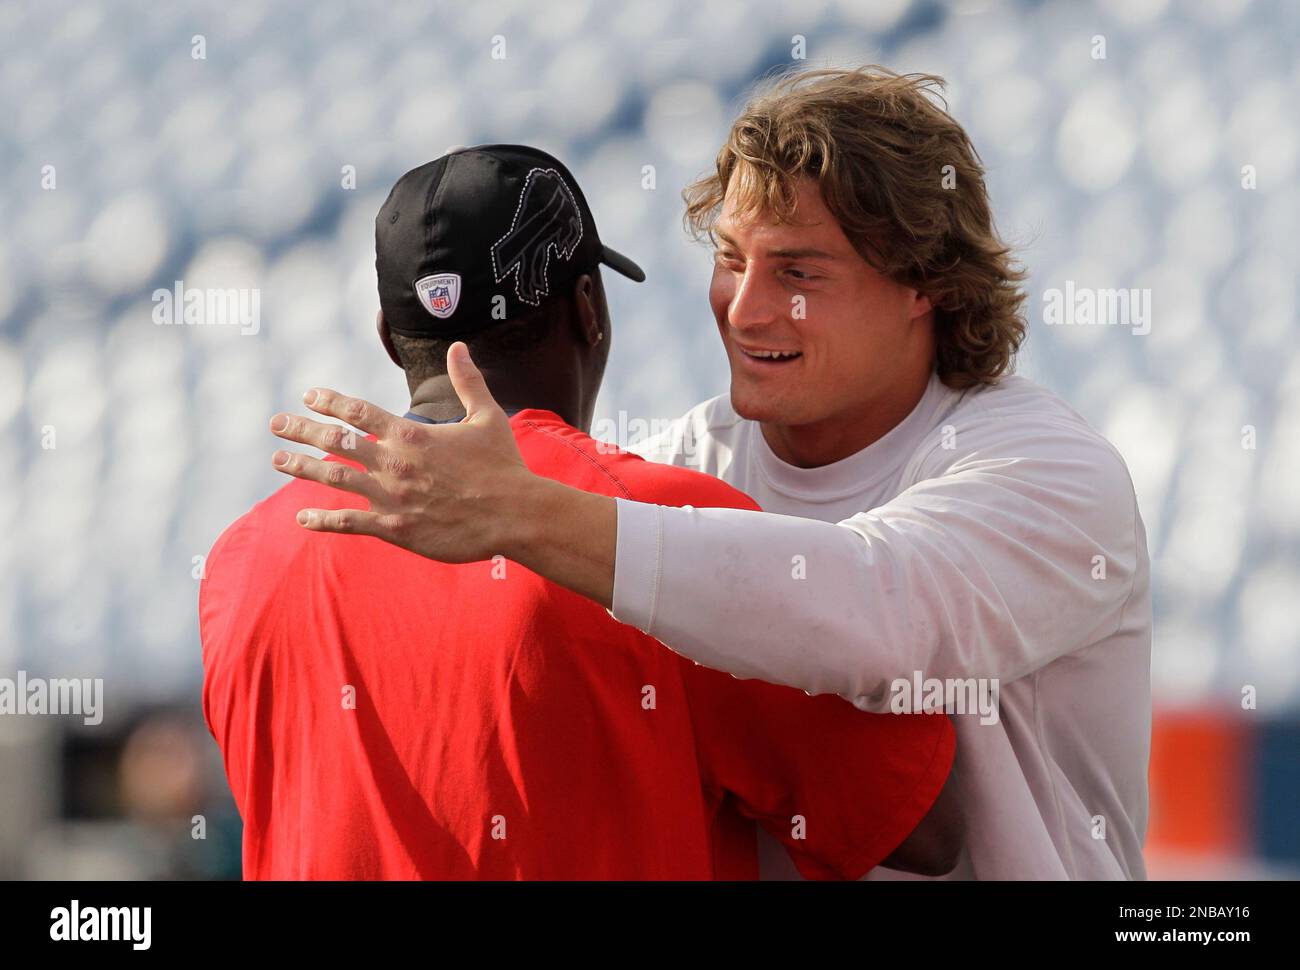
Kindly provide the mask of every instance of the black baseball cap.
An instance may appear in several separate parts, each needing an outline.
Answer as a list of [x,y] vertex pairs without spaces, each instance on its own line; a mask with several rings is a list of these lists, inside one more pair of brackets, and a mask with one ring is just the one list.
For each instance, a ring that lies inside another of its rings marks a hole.
[[561,162],[539,149],[516,145],[487,145],[456,149],[401,176],[376,217],[376,266],[381,309],[390,329],[400,335],[456,339],[468,337],[503,320],[523,315],[565,291],[565,284],[602,263],[638,283],[646,276],[637,264],[601,243],[590,209],[576,181]]

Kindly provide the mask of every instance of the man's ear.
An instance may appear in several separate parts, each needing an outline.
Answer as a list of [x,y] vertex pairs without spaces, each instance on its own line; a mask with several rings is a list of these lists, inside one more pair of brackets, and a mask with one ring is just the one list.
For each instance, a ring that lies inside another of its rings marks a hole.
[[404,368],[392,340],[389,328],[381,310],[378,310],[376,320],[376,325],[380,340],[392,362],[400,368]]
[[575,324],[578,329],[578,337],[589,345],[594,346],[605,338],[604,327],[598,305],[598,287],[590,274],[582,274],[574,282],[572,296],[576,314]]
[[911,319],[915,320],[931,312],[933,308],[930,300],[928,296],[917,291],[914,296],[914,301],[911,310]]

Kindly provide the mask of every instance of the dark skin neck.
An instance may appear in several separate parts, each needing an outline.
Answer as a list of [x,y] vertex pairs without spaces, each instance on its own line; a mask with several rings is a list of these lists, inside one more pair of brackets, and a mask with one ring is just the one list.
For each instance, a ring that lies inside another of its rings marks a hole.
[[[525,376],[503,369],[481,368],[488,387],[499,404],[508,412],[532,408],[552,411],[570,425],[584,432],[590,430],[599,384],[591,388],[574,366],[570,371],[554,370],[537,360],[535,374]],[[439,421],[462,417],[465,412],[448,377],[444,374],[425,379],[412,390],[410,410],[420,416]]]
[[[558,323],[549,339],[516,365],[479,364],[493,398],[506,410],[540,409],[552,411],[572,426],[588,434],[608,354],[610,321],[598,269],[575,279],[567,319]],[[411,394],[410,411],[436,422],[463,417],[465,410],[445,372],[415,382],[407,375]],[[380,338],[392,361],[402,366],[381,311],[376,321]]]

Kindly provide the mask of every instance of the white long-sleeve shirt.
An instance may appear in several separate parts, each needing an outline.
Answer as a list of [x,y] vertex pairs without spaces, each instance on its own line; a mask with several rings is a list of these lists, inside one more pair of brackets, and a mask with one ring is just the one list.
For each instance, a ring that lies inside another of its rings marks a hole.
[[725,396],[704,403],[635,450],[650,459],[696,468],[746,491],[765,511],[676,509],[619,500],[613,616],[648,632],[685,657],[740,676],[842,695],[866,711],[888,711],[903,681],[997,681],[998,719],[973,712],[956,714],[958,742],[953,781],[967,816],[967,843],[953,878],[1145,878],[1141,847],[1146,828],[1150,709],[1151,612],[1145,535],[1127,468],[1116,450],[1058,397],[1023,377],[959,393],[935,378],[910,416],[866,449],[828,466],[803,470],[774,455],[756,423],[738,417]]

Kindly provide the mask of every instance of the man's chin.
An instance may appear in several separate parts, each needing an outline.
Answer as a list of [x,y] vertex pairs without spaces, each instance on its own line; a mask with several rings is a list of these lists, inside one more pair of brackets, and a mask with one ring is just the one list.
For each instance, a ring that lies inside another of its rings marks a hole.
[[771,388],[757,388],[740,385],[733,380],[730,391],[731,408],[742,418],[764,424],[797,427],[815,423],[826,416],[815,407],[816,402],[808,400],[806,394],[800,395],[797,390],[791,394],[774,393]]
[[766,423],[785,423],[781,397],[768,394],[762,394],[752,388],[739,387],[733,382],[730,395],[733,410],[743,419]]

